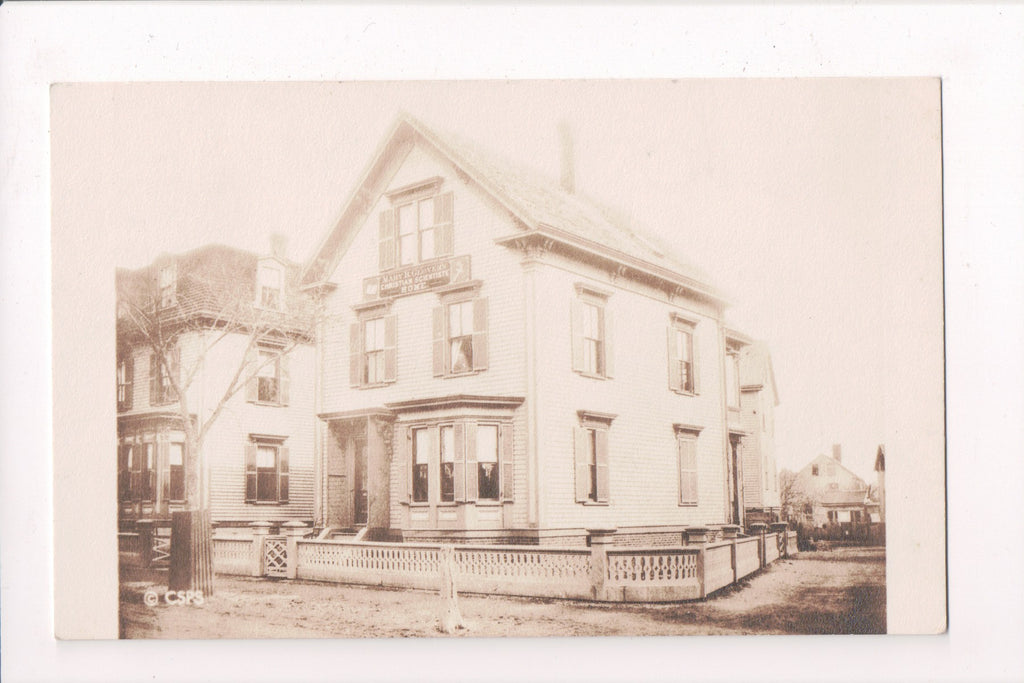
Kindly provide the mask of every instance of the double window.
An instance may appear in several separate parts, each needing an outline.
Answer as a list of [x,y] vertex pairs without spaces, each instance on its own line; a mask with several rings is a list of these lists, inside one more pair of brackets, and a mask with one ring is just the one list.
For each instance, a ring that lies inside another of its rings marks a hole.
[[699,394],[699,389],[696,347],[694,341],[696,326],[694,322],[683,319],[674,315],[672,322],[668,329],[668,362],[669,387],[672,391],[685,394]]
[[283,445],[284,437],[276,437],[252,435],[246,444],[245,455],[245,495],[247,503],[288,503],[289,479],[289,449]]
[[575,494],[575,500],[580,503],[607,503],[609,499],[609,469],[608,465],[609,453],[608,438],[610,425],[615,416],[588,411],[579,411],[580,425],[574,428]]
[[409,456],[409,499],[414,503],[441,503],[512,500],[513,491],[513,468],[512,425],[506,422],[461,420],[451,423],[413,426],[408,429]]
[[612,359],[610,339],[610,314],[607,309],[607,294],[577,283],[577,298],[572,301],[572,361],[574,371],[588,376],[610,378],[612,374]]
[[394,315],[388,315],[369,318],[352,324],[350,334],[350,385],[355,386],[372,386],[396,380],[396,319]]
[[249,378],[246,385],[246,401],[253,403],[283,406],[289,404],[290,384],[288,356],[283,353],[281,347],[269,346],[260,346],[249,349]]
[[437,377],[469,373],[486,369],[488,365],[488,301],[485,297],[455,301],[433,309],[433,375]]
[[379,267],[381,271],[413,265],[453,254],[453,204],[451,192],[434,194],[439,183],[431,182],[413,191],[400,192],[391,196],[393,207],[380,213],[379,244]]

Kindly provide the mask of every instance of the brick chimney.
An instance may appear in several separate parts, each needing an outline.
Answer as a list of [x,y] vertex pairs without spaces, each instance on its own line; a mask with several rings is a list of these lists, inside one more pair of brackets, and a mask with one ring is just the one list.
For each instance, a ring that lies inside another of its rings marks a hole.
[[840,444],[833,444],[832,446],[833,458],[835,461],[841,464],[842,461],[841,446]]
[[558,130],[561,146],[561,167],[560,184],[562,189],[569,194],[575,194],[575,163],[574,142],[569,123],[563,120],[558,124]]

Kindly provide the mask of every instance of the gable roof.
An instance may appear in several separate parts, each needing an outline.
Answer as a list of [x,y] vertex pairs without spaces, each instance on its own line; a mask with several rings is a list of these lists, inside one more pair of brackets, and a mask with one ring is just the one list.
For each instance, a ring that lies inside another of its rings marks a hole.
[[[741,388],[758,388],[770,383],[773,399],[773,403],[776,407],[780,404],[777,386],[775,379],[771,355],[767,345],[761,341],[754,341],[740,349],[740,380]],[[732,330],[728,332],[735,334]]]
[[862,478],[830,455],[820,454],[813,459],[798,472],[798,476],[802,475],[810,470],[811,466],[825,464],[834,464],[840,468],[861,483],[866,490],[867,485],[863,478]]
[[591,253],[611,259],[715,301],[723,302],[723,296],[703,271],[673,256],[670,249],[653,238],[637,231],[615,212],[580,194],[571,194],[563,190],[558,182],[513,164],[454,134],[439,132],[408,115],[401,115],[391,128],[351,196],[340,219],[322,242],[300,276],[301,285],[313,285],[326,279],[333,270],[351,239],[345,232],[352,230],[384,189],[386,167],[402,149],[417,142],[425,144],[446,158],[513,215],[527,234],[536,233]]

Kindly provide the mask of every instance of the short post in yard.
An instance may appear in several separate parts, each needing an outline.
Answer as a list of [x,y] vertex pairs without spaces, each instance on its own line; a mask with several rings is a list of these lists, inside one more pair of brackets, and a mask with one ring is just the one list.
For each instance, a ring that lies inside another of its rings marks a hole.
[[759,538],[758,545],[759,558],[760,562],[760,568],[766,566],[766,560],[765,537],[767,526],[765,523],[758,522],[750,525],[750,534]]
[[298,540],[303,537],[307,530],[306,526],[302,521],[292,520],[281,525],[283,533],[287,536],[286,543],[286,578],[293,579],[297,577],[298,551]]
[[594,600],[608,600],[612,598],[607,595],[606,584],[608,569],[607,550],[614,542],[614,536],[618,529],[614,528],[605,528],[601,529],[589,529],[588,533],[591,551],[590,572],[591,590]]
[[136,522],[136,526],[139,536],[138,542],[139,542],[139,566],[143,568],[148,568],[152,560],[153,550],[153,535],[154,531],[153,527],[154,523],[152,519],[141,519]]
[[740,526],[736,525],[724,525],[722,528],[723,539],[731,542],[731,563],[733,575],[733,582],[738,581],[737,552],[737,544],[738,534],[740,530]]
[[264,544],[265,538],[269,535],[272,524],[266,521],[253,522],[249,525],[252,529],[252,538],[253,544],[251,554],[252,563],[251,566],[251,575],[255,577],[259,577],[263,575],[263,566]]
[[777,542],[780,552],[780,557],[788,557],[788,538],[787,534],[788,526],[787,522],[777,522],[770,525],[771,532],[777,534]]
[[182,591],[191,589],[201,591],[205,598],[213,595],[212,556],[212,537],[206,532],[210,525],[210,514],[207,509],[175,511],[172,514],[172,526],[168,586],[170,590]]
[[449,544],[441,544],[438,556],[440,568],[440,606],[441,612],[438,629],[443,633],[452,633],[458,629],[465,628],[458,606],[457,595],[457,590],[454,579],[455,569],[455,551],[453,546]]

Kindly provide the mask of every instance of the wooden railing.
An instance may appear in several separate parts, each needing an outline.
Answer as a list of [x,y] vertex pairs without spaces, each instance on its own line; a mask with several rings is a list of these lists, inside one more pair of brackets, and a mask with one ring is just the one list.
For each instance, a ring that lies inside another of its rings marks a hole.
[[[762,530],[742,538],[733,533],[713,543],[707,543],[708,534],[690,536],[691,544],[677,547],[629,548],[614,546],[614,530],[592,531],[590,548],[498,545],[454,545],[450,570],[459,592],[623,602],[636,601],[662,602],[700,599],[749,575],[789,552],[789,533]],[[296,523],[281,526],[282,535],[270,535],[270,524],[257,525],[251,538],[214,538],[214,565],[218,573],[292,578],[354,584],[435,590],[441,584],[441,544],[359,542],[351,540],[318,540],[305,537],[308,528]]]

